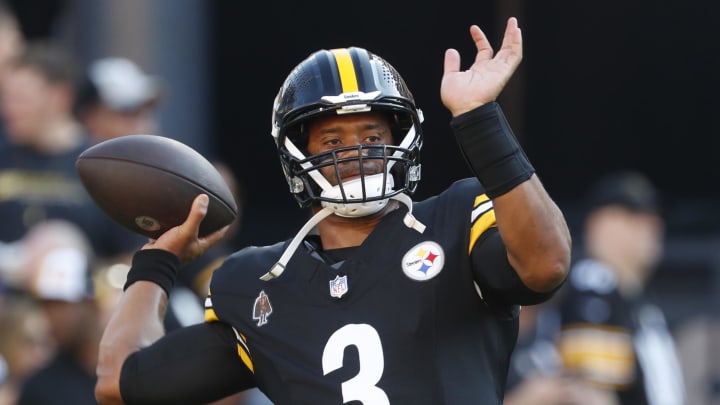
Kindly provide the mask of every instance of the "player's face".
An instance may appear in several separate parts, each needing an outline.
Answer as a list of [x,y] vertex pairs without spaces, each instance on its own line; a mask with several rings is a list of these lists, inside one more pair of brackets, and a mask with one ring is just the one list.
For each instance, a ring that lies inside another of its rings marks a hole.
[[2,83],[1,91],[0,106],[8,134],[13,142],[20,144],[32,143],[34,138],[38,136],[47,123],[49,117],[54,117],[60,89],[60,85],[52,85],[33,69],[28,67],[22,67],[9,71]]
[[[391,129],[385,114],[376,112],[371,112],[334,116],[328,116],[319,118],[310,123],[307,149],[309,154],[313,155],[341,148],[363,145],[373,145],[394,144]],[[345,181],[358,176],[360,172],[359,162],[356,160],[338,164],[341,178]],[[363,165],[363,172],[367,175],[381,173],[383,169],[383,159],[365,159]],[[321,169],[324,176],[334,185],[338,183],[337,176],[333,165]],[[338,153],[339,159],[357,155],[357,149]]]

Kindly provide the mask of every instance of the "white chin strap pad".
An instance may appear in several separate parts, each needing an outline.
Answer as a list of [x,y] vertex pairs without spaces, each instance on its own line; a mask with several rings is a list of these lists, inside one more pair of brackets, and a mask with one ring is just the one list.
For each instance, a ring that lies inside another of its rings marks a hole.
[[[358,203],[347,203],[347,204],[323,201],[322,206],[326,208],[330,208],[336,215],[344,217],[361,217],[373,214],[379,212],[387,203],[389,199],[385,199]],[[371,198],[383,195],[382,187],[385,176],[382,172],[374,175],[364,176],[365,190],[365,198]],[[344,190],[346,199],[363,199],[363,177],[343,182],[342,189]],[[343,196],[341,190],[340,185],[337,185],[323,190],[321,196],[325,198],[331,198],[337,200],[342,200]],[[394,184],[393,178],[388,173],[384,193],[389,193],[393,190]]]

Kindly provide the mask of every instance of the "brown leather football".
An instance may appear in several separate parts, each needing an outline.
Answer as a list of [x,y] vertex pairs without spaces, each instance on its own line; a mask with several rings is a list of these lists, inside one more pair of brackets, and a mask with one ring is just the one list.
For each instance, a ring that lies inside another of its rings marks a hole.
[[207,214],[200,227],[199,236],[205,236],[233,222],[238,216],[237,203],[227,183],[211,162],[195,150],[179,141],[159,135],[129,135],[102,142],[90,147],[81,153],[76,162],[76,169],[85,188],[94,201],[108,216],[131,231],[155,239],[169,229],[184,222],[190,210],[194,198],[201,193],[208,194],[210,201]]

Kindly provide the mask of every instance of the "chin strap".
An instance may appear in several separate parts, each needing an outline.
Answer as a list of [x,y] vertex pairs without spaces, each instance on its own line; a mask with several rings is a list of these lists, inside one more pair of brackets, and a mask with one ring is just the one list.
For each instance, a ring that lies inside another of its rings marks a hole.
[[[270,271],[261,276],[259,280],[268,281],[278,277],[282,274],[285,269],[288,262],[298,247],[305,237],[317,224],[330,215],[334,213],[333,209],[329,207],[325,207],[312,216],[299,231],[287,247],[276,264],[274,264]],[[412,214],[412,207],[413,203],[411,198],[403,192],[390,198],[398,201],[407,206],[408,210],[403,220],[404,224],[408,227],[413,229],[422,234],[427,227],[416,219]]]
[[415,218],[412,214],[413,205],[413,201],[406,193],[401,193],[390,198],[400,202],[406,205],[408,209],[403,221],[406,226],[415,230],[420,233],[424,233],[426,226]]
[[278,261],[269,272],[260,277],[261,280],[268,281],[281,275],[284,270],[287,263],[292,256],[299,245],[307,234],[321,221],[334,212],[332,209],[326,207],[319,211],[309,219],[296,235],[286,249]]

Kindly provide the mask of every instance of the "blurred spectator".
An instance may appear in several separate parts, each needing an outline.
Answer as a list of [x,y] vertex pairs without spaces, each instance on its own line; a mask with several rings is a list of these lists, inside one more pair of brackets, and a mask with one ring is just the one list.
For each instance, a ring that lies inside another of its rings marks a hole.
[[162,88],[159,78],[148,75],[129,59],[118,57],[109,57],[94,61],[87,69],[81,82],[76,108],[77,115],[86,128],[93,143],[131,134],[150,134],[161,135],[155,111],[161,99]]
[[[7,2],[0,0],[0,82],[2,81],[11,64],[20,53],[24,45],[25,39],[14,11]],[[7,141],[4,126],[0,119],[0,147],[8,142]]]
[[7,243],[19,240],[32,225],[50,218],[62,218],[78,224],[91,238],[96,253],[104,258],[127,255],[142,244],[145,240],[117,225],[96,206],[84,189],[75,169],[75,159],[89,144],[87,137],[72,114],[75,97],[76,72],[73,58],[65,49],[53,43],[32,41],[27,44],[24,51],[10,68],[0,86],[0,112],[6,125],[9,144],[0,149],[0,241]]
[[25,379],[46,364],[53,352],[53,346],[49,338],[47,321],[34,301],[27,296],[15,295],[9,297],[4,307],[0,308],[0,405],[16,405],[20,387]]
[[648,302],[644,289],[654,272],[663,252],[664,228],[659,195],[647,177],[637,172],[622,172],[612,174],[600,180],[590,189],[583,236],[583,254],[574,264],[560,296],[561,329],[558,348],[567,374],[616,391],[623,405],[679,405],[686,404],[682,372],[676,352],[674,340],[668,329],[663,312],[658,306]]
[[504,405],[618,405],[618,400],[615,393],[593,385],[582,379],[564,374],[561,359],[555,343],[559,329],[559,317],[553,300],[539,305],[526,306],[521,309],[517,345],[511,357]]
[[99,340],[104,326],[102,311],[96,300],[93,279],[93,270],[96,263],[88,240],[79,227],[67,221],[56,220],[41,223],[33,227],[27,239],[23,239],[24,270],[32,276],[31,292],[38,300],[48,322],[50,334],[57,350],[49,363],[26,379],[22,385],[18,401],[18,405],[85,404],[95,404],[94,391]]

